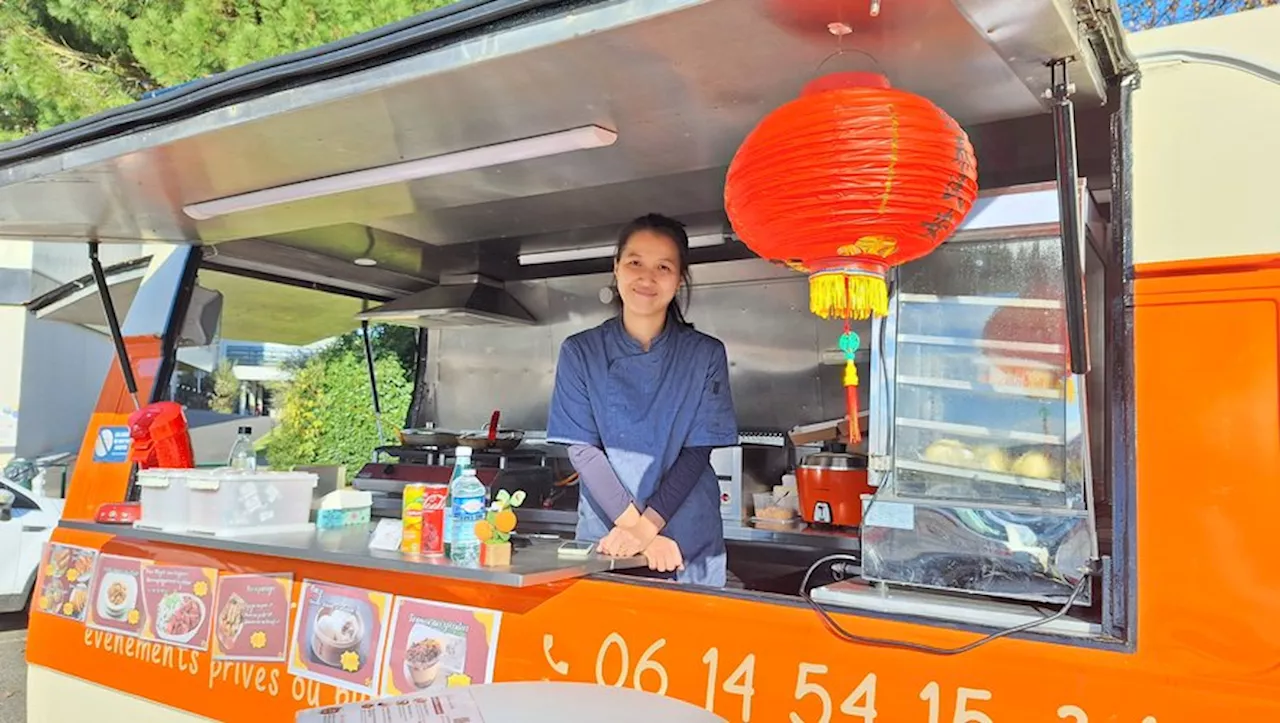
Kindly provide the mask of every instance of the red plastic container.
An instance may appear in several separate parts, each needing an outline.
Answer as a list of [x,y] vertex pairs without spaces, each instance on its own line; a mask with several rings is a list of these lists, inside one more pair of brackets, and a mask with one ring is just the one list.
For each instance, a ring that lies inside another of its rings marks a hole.
[[129,424],[132,441],[130,459],[144,469],[160,468],[171,469],[186,469],[194,467],[194,455],[185,415],[181,406],[173,402],[159,402],[144,406],[129,416]]

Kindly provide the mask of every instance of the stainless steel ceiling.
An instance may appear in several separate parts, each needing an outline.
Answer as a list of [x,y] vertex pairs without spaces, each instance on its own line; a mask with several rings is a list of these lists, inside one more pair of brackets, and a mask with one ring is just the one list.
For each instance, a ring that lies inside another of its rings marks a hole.
[[[583,5],[494,33],[476,34],[390,64],[223,107],[190,119],[105,140],[63,154],[0,169],[0,237],[70,240],[170,241],[210,244],[223,268],[242,268],[336,285],[370,295],[399,296],[432,283],[445,273],[484,271],[499,278],[513,277],[515,252],[608,242],[610,229],[636,215],[654,210],[693,220],[696,231],[721,229],[723,172],[744,135],[770,110],[791,98],[838,46],[824,25],[837,12],[855,29],[844,45],[873,56],[895,85],[927,96],[971,128],[1042,113],[1049,59],[1071,55],[1079,105],[1100,106],[1105,93],[1097,59],[1078,33],[1071,0],[883,0],[879,18],[869,16],[869,0],[611,0]],[[343,194],[198,222],[183,215],[183,204],[589,124],[617,130],[614,146]],[[821,71],[871,68],[864,56],[852,52],[829,60]],[[357,269],[349,261],[362,255],[379,261],[377,269]]]

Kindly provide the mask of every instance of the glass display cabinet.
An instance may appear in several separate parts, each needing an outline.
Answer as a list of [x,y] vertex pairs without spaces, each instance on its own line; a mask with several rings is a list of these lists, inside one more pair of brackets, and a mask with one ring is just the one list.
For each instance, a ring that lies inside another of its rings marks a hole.
[[[877,492],[864,499],[862,576],[871,581],[1021,599],[1065,602],[1098,552],[1086,376],[1070,373],[1062,246],[1057,224],[1023,224],[964,229],[929,256],[901,267],[891,290],[890,314],[873,328],[871,465]],[[1043,197],[1029,193],[1004,196],[1005,213],[1014,220],[1025,218]],[[1101,269],[1094,239],[1085,239],[1085,269]],[[1078,604],[1091,603],[1087,587],[1075,596]],[[1085,213],[1096,213],[1082,188]],[[1086,236],[1098,233],[1097,226],[1084,225]],[[1101,309],[1086,310],[1086,319],[1101,314]]]

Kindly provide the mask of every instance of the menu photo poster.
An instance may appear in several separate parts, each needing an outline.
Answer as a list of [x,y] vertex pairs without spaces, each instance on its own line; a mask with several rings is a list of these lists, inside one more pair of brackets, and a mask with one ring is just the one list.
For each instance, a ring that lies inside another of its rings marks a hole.
[[213,605],[217,583],[217,569],[213,568],[162,565],[157,563],[143,564],[141,579],[145,622],[142,629],[142,638],[191,649],[208,650]]
[[397,597],[392,617],[392,628],[387,647],[382,679],[381,694],[395,696],[409,694],[419,691],[492,682],[502,612],[409,598]]
[[352,587],[309,580],[303,580],[294,622],[289,660],[289,672],[297,676],[374,696],[377,692],[392,598],[390,594]]
[[90,596],[90,604],[86,626],[134,637],[140,637],[147,621],[142,592],[142,570],[150,561],[107,554],[101,554],[98,559],[97,569]]
[[216,596],[212,653],[215,660],[282,662],[286,661],[289,642],[288,630],[291,614],[293,579],[292,574],[235,574],[219,576]]
[[45,544],[42,555],[37,591],[33,600],[35,608],[42,612],[84,622],[89,598],[89,587],[93,582],[98,554],[98,550],[72,545],[50,542]]

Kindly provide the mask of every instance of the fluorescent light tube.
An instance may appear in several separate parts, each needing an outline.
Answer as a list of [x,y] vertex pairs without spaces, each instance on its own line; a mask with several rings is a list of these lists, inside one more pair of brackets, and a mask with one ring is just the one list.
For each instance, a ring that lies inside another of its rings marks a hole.
[[612,145],[617,139],[616,132],[594,125],[590,125],[538,136],[330,176],[186,205],[183,210],[191,219],[204,220],[228,214],[401,182],[490,167],[520,161]]
[[[523,266],[555,263],[612,257],[615,251],[615,246],[600,246],[552,251],[526,253],[518,255],[518,263]],[[726,244],[726,237],[719,234],[712,234],[692,237],[688,240],[690,248],[700,248]]]

